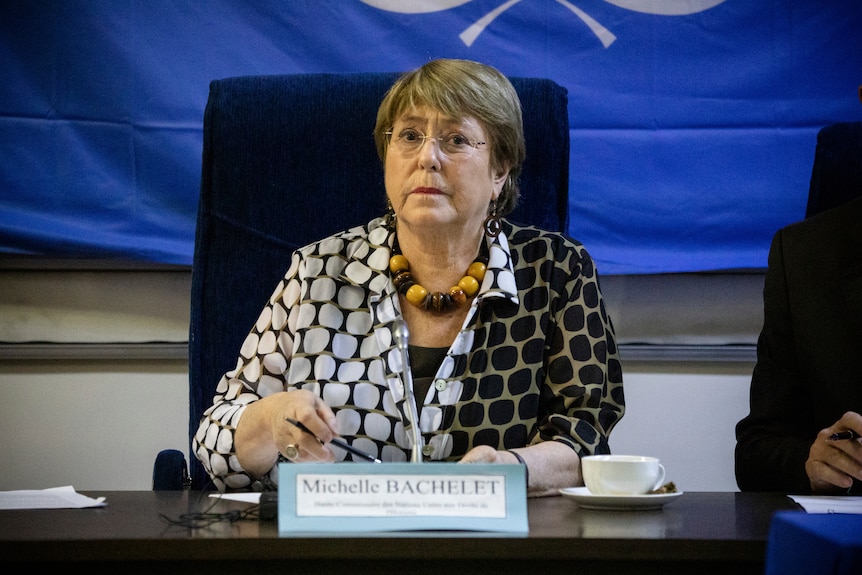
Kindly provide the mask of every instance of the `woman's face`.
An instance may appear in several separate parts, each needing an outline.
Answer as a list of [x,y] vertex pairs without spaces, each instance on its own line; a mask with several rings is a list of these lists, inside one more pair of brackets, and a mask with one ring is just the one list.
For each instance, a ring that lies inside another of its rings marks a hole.
[[457,119],[451,118],[428,106],[420,106],[408,110],[395,120],[384,164],[386,193],[400,221],[418,230],[425,225],[430,232],[439,232],[448,229],[453,234],[462,229],[471,231],[480,229],[487,215],[489,202],[498,197],[509,172],[493,173],[490,160],[490,146],[481,122],[471,117]]

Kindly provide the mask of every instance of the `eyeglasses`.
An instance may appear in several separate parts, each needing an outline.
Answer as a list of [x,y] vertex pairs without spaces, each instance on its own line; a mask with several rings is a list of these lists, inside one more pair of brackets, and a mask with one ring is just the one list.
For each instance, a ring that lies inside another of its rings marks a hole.
[[396,135],[393,131],[383,132],[388,136],[393,147],[404,155],[411,155],[419,152],[427,140],[436,140],[442,153],[450,157],[455,156],[470,154],[481,146],[486,145],[486,142],[474,141],[458,133],[453,133],[442,136],[428,136],[416,130],[410,129],[404,129]]

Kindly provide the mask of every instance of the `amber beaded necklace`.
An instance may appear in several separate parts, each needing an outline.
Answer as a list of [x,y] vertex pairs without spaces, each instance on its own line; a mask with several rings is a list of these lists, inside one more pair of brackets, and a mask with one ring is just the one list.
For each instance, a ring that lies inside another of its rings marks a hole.
[[467,299],[477,293],[486,272],[488,259],[483,252],[469,267],[465,276],[445,293],[441,292],[431,293],[425,288],[416,282],[409,270],[409,262],[405,256],[400,253],[399,247],[396,241],[389,264],[390,270],[396,290],[406,298],[409,303],[424,310],[440,313],[447,312],[456,308],[465,303]]

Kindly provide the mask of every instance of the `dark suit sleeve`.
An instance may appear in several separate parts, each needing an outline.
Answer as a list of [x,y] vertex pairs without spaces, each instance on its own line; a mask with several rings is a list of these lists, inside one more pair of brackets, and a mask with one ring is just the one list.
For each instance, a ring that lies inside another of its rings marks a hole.
[[750,390],[750,413],[736,425],[737,444],[735,454],[735,470],[738,486],[743,491],[774,491],[803,494],[812,491],[804,468],[811,442],[818,431],[811,428],[812,416],[807,399],[807,387],[802,380],[804,371],[799,364],[798,343],[794,337],[782,230],[773,239],[769,253],[768,266],[763,293],[764,305],[764,324],[758,340],[757,363],[753,373]]

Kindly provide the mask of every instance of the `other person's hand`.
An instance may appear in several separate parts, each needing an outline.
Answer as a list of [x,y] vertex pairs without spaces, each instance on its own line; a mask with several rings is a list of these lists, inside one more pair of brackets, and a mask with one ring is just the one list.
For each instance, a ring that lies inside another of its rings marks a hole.
[[[814,493],[842,493],[851,488],[854,479],[862,482],[862,414],[850,411],[844,414],[837,422],[819,432],[809,451],[809,457],[804,465]],[[850,431],[856,434],[856,438],[835,440],[829,439],[833,434]]]

